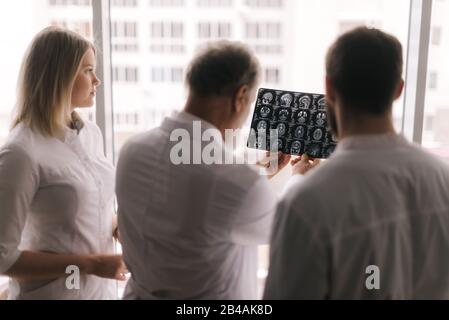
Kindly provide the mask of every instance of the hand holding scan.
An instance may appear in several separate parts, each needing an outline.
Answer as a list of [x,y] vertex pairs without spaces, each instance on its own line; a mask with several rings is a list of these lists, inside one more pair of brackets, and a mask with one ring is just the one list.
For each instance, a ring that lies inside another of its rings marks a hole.
[[311,158],[306,154],[303,154],[303,155],[291,161],[292,169],[292,175],[299,174],[303,175],[320,164],[320,160]]
[[287,166],[291,159],[291,155],[280,152],[278,152],[275,156],[271,155],[271,152],[267,151],[265,156],[262,160],[257,162],[257,165],[263,167],[267,170],[267,175],[268,179],[270,179],[277,175],[281,170]]

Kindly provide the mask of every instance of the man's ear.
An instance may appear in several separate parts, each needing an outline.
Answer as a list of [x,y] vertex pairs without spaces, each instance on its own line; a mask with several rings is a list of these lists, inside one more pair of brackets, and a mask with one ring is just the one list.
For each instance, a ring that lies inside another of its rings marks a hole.
[[325,93],[328,106],[329,104],[332,108],[335,104],[336,100],[336,96],[335,89],[329,77],[327,76],[326,75],[325,84]]
[[401,79],[400,83],[399,81],[398,87],[395,94],[394,99],[395,100],[397,99],[402,95],[405,84],[403,79]]
[[243,110],[244,110],[249,98],[249,88],[247,85],[243,85],[239,87],[234,95],[233,100],[233,110],[239,113]]

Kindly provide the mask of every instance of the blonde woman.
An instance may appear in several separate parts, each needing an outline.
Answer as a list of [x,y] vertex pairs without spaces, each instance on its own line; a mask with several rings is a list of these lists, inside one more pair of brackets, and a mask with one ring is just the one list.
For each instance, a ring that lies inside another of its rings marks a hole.
[[11,277],[8,299],[116,299],[116,282],[110,279],[123,280],[125,269],[121,255],[113,255],[113,215],[114,177],[113,168],[103,155],[102,136],[97,126],[89,121],[82,121],[73,109],[93,106],[96,89],[100,82],[95,73],[96,51],[92,44],[77,34],[60,28],[51,27],[43,30],[33,40],[23,62],[18,84],[18,97],[13,127],[6,143],[0,150],[0,274]]

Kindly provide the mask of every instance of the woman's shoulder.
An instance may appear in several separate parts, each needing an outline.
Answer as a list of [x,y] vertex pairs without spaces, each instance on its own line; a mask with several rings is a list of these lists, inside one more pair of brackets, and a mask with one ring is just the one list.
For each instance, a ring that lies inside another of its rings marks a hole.
[[10,132],[2,148],[8,148],[13,149],[18,148],[23,149],[26,151],[30,151],[32,148],[32,146],[36,140],[36,133],[34,133],[32,129],[26,126],[20,123],[14,127]]
[[17,124],[10,132],[4,144],[0,148],[0,153],[6,156],[7,155],[16,161],[27,159],[32,162],[35,157],[35,148],[37,136],[31,129],[27,127],[22,124]]

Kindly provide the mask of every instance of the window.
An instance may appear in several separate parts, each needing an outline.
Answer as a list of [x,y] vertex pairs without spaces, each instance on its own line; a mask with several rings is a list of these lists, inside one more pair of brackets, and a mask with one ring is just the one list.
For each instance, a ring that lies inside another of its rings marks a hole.
[[69,6],[90,6],[91,4],[91,0],[50,0],[49,3],[52,6],[60,6],[64,7]]
[[133,83],[138,82],[138,68],[136,67],[114,67],[113,70],[113,81],[118,82]]
[[49,25],[57,26],[70,29],[82,35],[87,38],[91,39],[92,37],[92,23],[88,21],[70,20],[71,21],[65,20],[52,20]]
[[184,23],[176,21],[155,21],[150,23],[149,33],[150,37],[150,42],[149,51],[154,54],[161,54],[165,53],[172,54],[182,53],[185,51],[184,40]]
[[434,71],[432,71],[429,73],[428,88],[431,89],[437,89],[438,83],[438,73]]
[[209,7],[213,8],[224,7],[231,7],[233,4],[233,0],[197,0],[197,5],[200,7]]
[[280,82],[280,72],[279,68],[275,68],[266,68],[265,71],[265,82],[268,84],[279,84]]
[[250,23],[247,23],[245,27],[246,27],[246,38],[251,39],[277,39],[281,38],[281,24],[278,22],[254,22]]
[[129,52],[136,52],[139,48],[137,39],[138,33],[138,26],[136,22],[120,21],[113,21],[111,25],[112,47],[114,51]]
[[113,0],[113,5],[119,7],[136,7],[137,5],[137,0]]
[[282,8],[284,5],[284,0],[245,0],[245,4],[250,7],[263,8]]
[[428,63],[427,86],[424,114],[425,119],[422,139],[422,145],[432,152],[449,161],[449,124],[449,39],[444,35],[449,34],[449,21],[447,18],[447,12],[449,12],[449,1],[433,1],[431,28]]
[[137,36],[137,23],[133,22],[114,21],[111,27],[111,31],[112,37],[117,38],[136,38]]
[[153,67],[151,70],[151,81],[154,83],[162,83],[166,82],[171,83],[181,83],[183,79],[183,69],[180,67]]
[[175,7],[184,6],[184,1],[186,0],[149,0],[149,6],[152,7]]
[[373,28],[377,28],[381,29],[381,22],[379,21],[359,20],[343,20],[339,22],[339,34],[342,34],[356,28],[357,27],[364,26]]
[[201,39],[221,39],[230,38],[231,36],[231,24],[229,23],[219,23],[205,22],[203,23],[199,23],[198,26],[198,37]]
[[152,22],[150,26],[151,33],[151,37],[154,39],[161,38],[182,38],[183,36],[184,27],[182,23],[178,22],[164,22],[160,21],[158,22]]
[[431,43],[432,45],[439,46],[441,43],[442,32],[442,28],[439,26],[433,26],[432,28],[431,39]]

